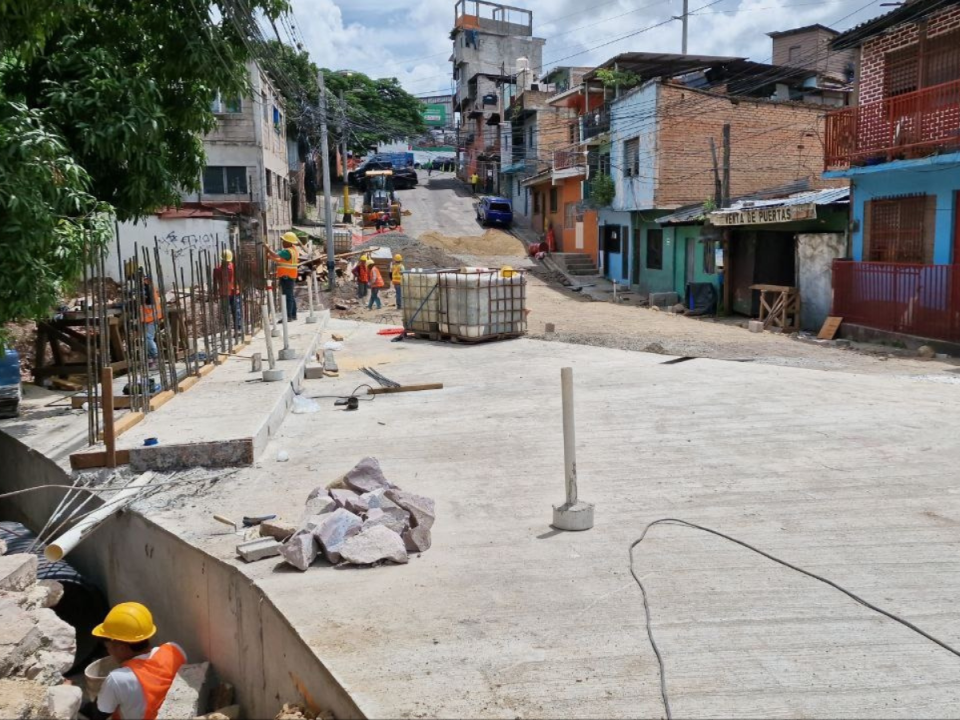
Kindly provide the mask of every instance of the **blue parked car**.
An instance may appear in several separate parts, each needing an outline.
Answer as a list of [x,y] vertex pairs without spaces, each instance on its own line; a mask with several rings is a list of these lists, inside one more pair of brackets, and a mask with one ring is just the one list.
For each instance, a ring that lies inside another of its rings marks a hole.
[[502,197],[483,197],[477,205],[477,219],[483,226],[492,225],[499,225],[507,228],[511,226],[513,220],[512,205],[510,200]]

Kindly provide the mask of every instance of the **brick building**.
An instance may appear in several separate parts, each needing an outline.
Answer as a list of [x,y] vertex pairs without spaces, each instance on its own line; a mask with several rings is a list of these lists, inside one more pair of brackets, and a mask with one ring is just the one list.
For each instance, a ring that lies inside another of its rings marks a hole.
[[852,260],[834,263],[834,312],[844,315],[846,327],[860,326],[960,343],[960,0],[915,0],[838,36],[830,46],[835,49],[859,49],[857,106],[829,113],[826,126],[826,178],[849,178],[852,188]]

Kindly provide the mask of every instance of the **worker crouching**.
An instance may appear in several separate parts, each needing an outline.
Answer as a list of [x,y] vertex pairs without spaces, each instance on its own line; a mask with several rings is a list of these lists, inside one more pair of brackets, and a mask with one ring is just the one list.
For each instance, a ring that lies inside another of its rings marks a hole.
[[111,609],[104,621],[93,630],[93,635],[103,639],[108,653],[121,666],[108,675],[97,697],[96,708],[102,718],[155,720],[180,667],[187,661],[183,648],[174,643],[166,643],[152,649],[150,639],[157,631],[150,611],[141,603],[125,602]]

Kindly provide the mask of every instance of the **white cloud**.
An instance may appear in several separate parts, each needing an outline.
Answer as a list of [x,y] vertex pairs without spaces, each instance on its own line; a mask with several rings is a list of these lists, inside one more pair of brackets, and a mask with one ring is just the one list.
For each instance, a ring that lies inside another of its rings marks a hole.
[[[335,69],[355,69],[375,77],[397,77],[407,90],[415,94],[447,91],[451,84],[449,56],[452,50],[449,34],[454,19],[454,0],[292,0],[297,25],[316,64]],[[681,12],[681,0],[609,0],[584,4],[583,0],[511,0],[510,4],[533,10],[535,35],[548,39],[543,51],[545,70],[555,65],[596,65],[619,53],[635,51],[680,52],[681,32],[679,21],[643,31]],[[689,25],[689,51],[693,54],[745,56],[759,62],[769,62],[772,47],[766,33],[821,22],[843,30],[887,10],[876,0],[864,9],[864,0],[723,0],[700,11],[711,0],[689,0],[692,16]]]

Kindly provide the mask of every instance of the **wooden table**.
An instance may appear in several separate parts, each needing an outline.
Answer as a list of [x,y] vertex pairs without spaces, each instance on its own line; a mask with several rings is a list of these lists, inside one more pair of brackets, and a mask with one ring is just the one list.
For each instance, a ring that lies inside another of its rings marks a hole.
[[796,287],[764,284],[754,284],[749,288],[760,292],[760,305],[759,320],[763,323],[764,329],[778,330],[784,333],[800,332],[800,296]]
[[[81,313],[67,313],[62,318],[38,321],[35,348],[34,382],[39,385],[43,379],[50,376],[66,377],[70,375],[87,375],[87,336],[74,328],[85,326],[86,320]],[[125,347],[121,333],[120,316],[111,314],[107,319],[110,365],[115,375],[127,369]],[[91,344],[96,359],[100,340],[100,318],[91,318]],[[77,353],[82,357],[74,362],[67,362],[67,355],[71,352]],[[46,349],[49,344],[53,361],[50,365],[46,363]],[[99,370],[99,364],[95,358],[95,364]]]

